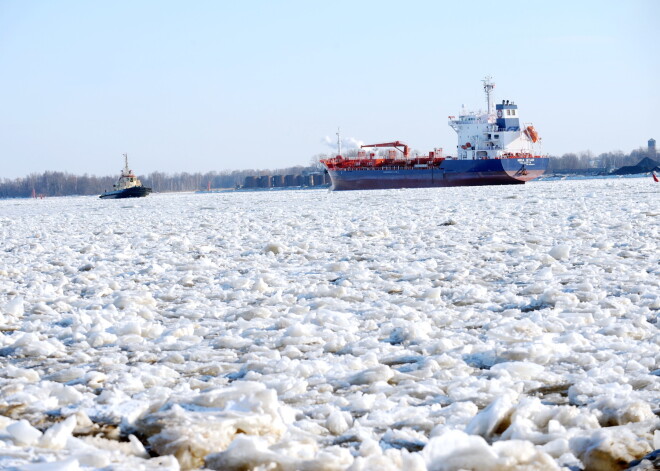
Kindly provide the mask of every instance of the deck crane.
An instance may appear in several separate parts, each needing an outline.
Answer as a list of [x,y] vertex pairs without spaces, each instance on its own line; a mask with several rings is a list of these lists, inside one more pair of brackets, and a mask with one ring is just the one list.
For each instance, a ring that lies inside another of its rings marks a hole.
[[[399,141],[393,141],[395,142],[381,143],[369,145],[362,145],[361,148],[374,147],[393,147],[398,150],[402,152],[404,156],[407,160],[410,156],[410,151],[409,147],[405,144]],[[403,147],[403,150],[402,150],[398,147]]]

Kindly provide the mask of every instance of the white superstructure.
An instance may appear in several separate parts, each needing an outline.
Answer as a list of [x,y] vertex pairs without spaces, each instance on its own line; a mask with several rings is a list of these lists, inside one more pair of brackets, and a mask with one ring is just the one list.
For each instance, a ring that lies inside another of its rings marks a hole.
[[483,81],[483,85],[486,96],[487,112],[477,112],[462,110],[458,118],[449,116],[449,125],[458,133],[457,158],[463,160],[531,157],[536,156],[535,145],[538,141],[538,135],[531,124],[527,123],[521,126],[518,114],[518,106],[511,101],[504,100],[493,107],[492,98],[492,91],[495,85],[491,80],[491,77],[486,77]]
[[122,170],[119,178],[117,182],[113,187],[113,190],[122,190],[130,188],[143,186],[141,182],[135,174],[130,170],[128,166],[127,153],[124,153],[123,156],[125,160],[125,166]]

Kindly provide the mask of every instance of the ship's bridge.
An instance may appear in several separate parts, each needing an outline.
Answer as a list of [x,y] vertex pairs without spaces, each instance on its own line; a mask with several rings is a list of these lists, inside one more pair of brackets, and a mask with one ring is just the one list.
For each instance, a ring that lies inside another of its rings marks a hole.
[[496,104],[496,113],[497,117],[496,124],[499,131],[519,131],[520,127],[518,115],[518,107],[512,101],[504,100],[500,104]]

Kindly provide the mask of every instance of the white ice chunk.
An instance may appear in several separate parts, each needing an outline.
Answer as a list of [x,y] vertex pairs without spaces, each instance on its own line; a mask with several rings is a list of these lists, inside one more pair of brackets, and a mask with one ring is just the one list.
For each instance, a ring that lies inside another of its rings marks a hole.
[[25,311],[24,306],[24,301],[23,297],[18,296],[13,299],[4,305],[1,312],[16,317],[22,317]]
[[650,405],[644,401],[618,398],[613,396],[607,396],[599,399],[590,405],[590,409],[594,409],[601,414],[599,422],[604,426],[622,425],[654,419],[655,415]]
[[42,340],[36,333],[29,332],[22,335],[17,339],[11,347],[14,348],[17,355],[27,357],[49,357],[54,355],[64,348],[62,344],[56,339],[51,338]]
[[73,415],[62,421],[52,426],[45,431],[39,442],[39,446],[45,448],[49,448],[57,450],[64,448],[68,439],[72,436],[72,433],[77,424],[76,417]]
[[506,421],[512,413],[514,401],[512,395],[508,394],[503,396],[499,397],[483,410],[476,415],[470,422],[466,428],[466,432],[471,435],[475,434],[485,437],[489,437],[500,427],[502,423]]
[[358,385],[370,384],[379,381],[387,381],[393,377],[394,373],[391,368],[385,365],[378,365],[378,366],[364,370],[351,376],[347,380],[349,384]]
[[260,436],[272,443],[280,439],[286,430],[286,426],[294,420],[288,408],[279,405],[275,391],[259,383],[245,381],[235,383],[229,387],[211,389],[188,398],[180,404],[168,404],[160,410],[147,416],[136,424],[138,431],[142,430],[150,436],[149,442],[160,455],[169,454],[176,456],[182,467],[199,467],[203,462],[204,457],[212,452],[226,449],[236,436],[242,434]]
[[271,468],[275,465],[281,469],[293,469],[294,465],[294,460],[285,456],[281,456],[269,450],[267,442],[259,437],[252,437],[240,436],[233,440],[225,452],[210,454],[206,457],[206,467],[216,470]]
[[129,441],[131,445],[131,450],[134,455],[140,457],[148,459],[149,455],[144,446],[133,434],[129,434]]
[[21,471],[82,471],[79,461],[75,458],[71,457],[60,461],[56,461],[39,463],[31,463],[21,466]]
[[343,261],[339,261],[341,262],[336,262],[328,264],[327,266],[327,270],[333,272],[340,272],[349,270],[350,266],[349,262]]
[[566,259],[570,256],[571,246],[565,244],[561,244],[555,246],[550,250],[549,255],[557,260],[561,260]]
[[495,469],[497,459],[497,455],[482,436],[470,435],[458,430],[450,430],[439,436],[431,438],[422,451],[427,467],[429,471],[445,471],[463,469],[470,469],[476,471],[485,471]]
[[209,454],[205,460],[206,468],[216,470],[264,470],[269,469],[285,471],[305,470],[324,471],[342,471],[347,469],[354,460],[349,450],[334,446],[324,450],[309,449],[304,444],[293,442],[281,449],[277,447],[268,447],[268,442],[260,437],[238,436],[225,451]]
[[498,467],[492,469],[501,470],[508,470],[523,471],[532,470],[559,471],[559,467],[549,454],[540,449],[536,448],[531,442],[520,440],[503,440],[496,442],[492,445],[493,449],[498,455]]
[[526,380],[534,379],[540,377],[544,371],[544,366],[534,363],[523,361],[515,361],[511,362],[505,362],[497,364],[491,367],[491,372],[507,372],[513,379]]
[[32,426],[27,420],[21,418],[21,420],[12,424],[7,427],[7,431],[17,445],[21,445],[30,446],[37,442],[38,439],[42,436],[42,432]]
[[269,242],[263,249],[265,253],[281,254],[287,250],[286,246],[278,242]]
[[350,419],[350,415],[342,412],[338,410],[335,410],[329,414],[326,420],[326,427],[332,434],[336,435],[340,435],[347,431],[350,428],[349,421],[352,422]]
[[627,464],[636,459],[640,459],[652,450],[647,440],[639,437],[629,429],[622,427],[612,427],[595,431],[591,436],[579,436],[570,440],[571,449],[581,460],[585,468],[591,470],[616,470],[621,469],[621,463]]
[[474,471],[492,471],[539,470],[558,471],[559,467],[554,461],[550,455],[535,447],[531,442],[518,440],[506,440],[495,442],[492,447],[480,436],[469,435],[457,430],[447,431],[447,432],[440,436],[432,438],[422,451],[424,457],[426,461],[428,471],[448,471],[468,469]]

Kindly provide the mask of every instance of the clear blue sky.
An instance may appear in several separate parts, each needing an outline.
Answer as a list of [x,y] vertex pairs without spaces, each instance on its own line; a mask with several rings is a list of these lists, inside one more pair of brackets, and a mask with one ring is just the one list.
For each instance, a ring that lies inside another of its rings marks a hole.
[[166,1],[0,0],[0,178],[13,178],[47,170],[115,176],[122,166],[121,154],[127,151],[134,171],[190,172],[247,168],[276,168],[308,163],[314,154],[333,151],[321,141],[341,127],[344,136],[366,141],[402,140],[423,152],[436,147],[455,150],[456,135],[447,124],[447,116],[458,114],[462,103],[471,108],[483,107],[482,77],[493,75],[497,100],[514,99],[524,121],[533,122],[543,139],[545,152],[560,155],[567,152],[633,150],[653,137],[660,141],[660,0],[454,1],[201,1]]

